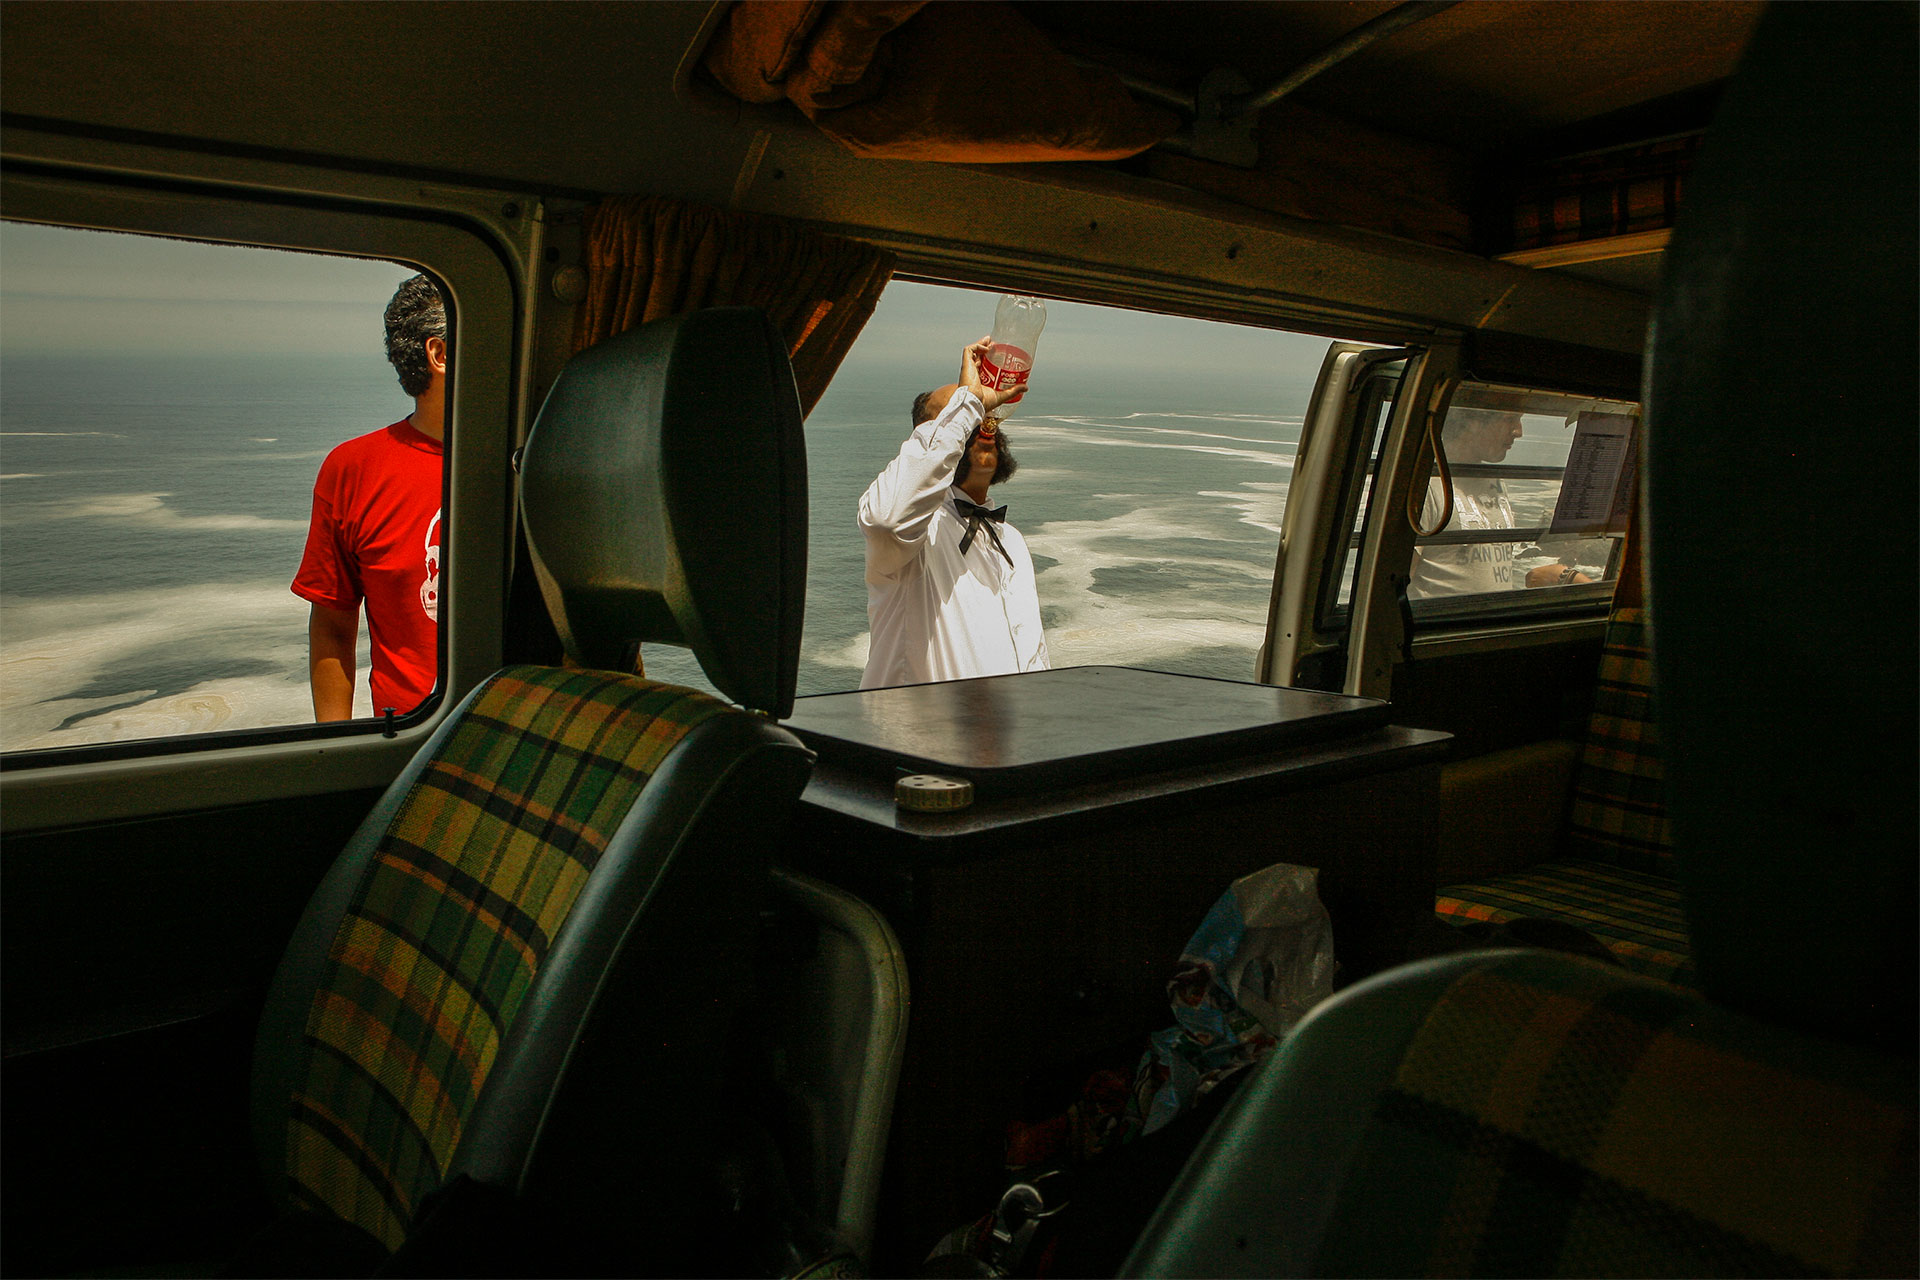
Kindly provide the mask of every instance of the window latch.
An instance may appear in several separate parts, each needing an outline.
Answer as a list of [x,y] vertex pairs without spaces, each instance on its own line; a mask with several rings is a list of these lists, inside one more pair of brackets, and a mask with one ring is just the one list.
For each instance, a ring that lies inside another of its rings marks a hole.
[[1393,574],[1389,579],[1394,591],[1401,623],[1401,661],[1406,664],[1412,664],[1414,660],[1414,620],[1409,597],[1410,576]]

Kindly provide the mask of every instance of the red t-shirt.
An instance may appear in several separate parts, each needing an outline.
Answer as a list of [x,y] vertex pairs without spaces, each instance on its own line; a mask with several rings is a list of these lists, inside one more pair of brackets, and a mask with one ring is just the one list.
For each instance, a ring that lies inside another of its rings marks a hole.
[[442,446],[403,421],[340,444],[324,460],[315,485],[311,521],[303,559],[292,585],[293,593],[324,608],[355,612],[364,599],[371,646],[371,689],[375,716],[391,706],[398,715],[413,709],[431,693],[437,681],[437,622],[441,552]]

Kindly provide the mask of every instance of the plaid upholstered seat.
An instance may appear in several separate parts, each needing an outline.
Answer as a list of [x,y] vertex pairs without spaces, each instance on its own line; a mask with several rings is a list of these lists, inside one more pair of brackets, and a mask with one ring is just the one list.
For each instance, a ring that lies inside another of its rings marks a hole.
[[287,1187],[295,1204],[357,1224],[389,1249],[399,1248],[426,1195],[441,1185],[480,1093],[554,942],[609,842],[666,754],[697,725],[728,710],[726,704],[691,690],[606,673],[525,667],[503,670],[487,682],[428,761],[382,834],[337,929],[305,1023],[304,1064],[287,1107]]
[[[521,507],[533,569],[572,666],[507,666],[465,696],[393,782],[315,893],[275,977],[257,1043],[253,1090],[255,1143],[286,1213],[235,1270],[243,1274],[522,1274],[741,1273],[761,1267],[754,1249],[782,1247],[784,1223],[740,1222],[734,1199],[688,1158],[718,1148],[711,1118],[728,1113],[728,1048],[751,985],[751,955],[779,828],[810,774],[811,754],[774,720],[790,713],[799,642],[806,528],[800,416],[784,341],[760,312],[719,308],[643,326],[575,357],[548,396],[521,460]],[[725,700],[626,674],[637,642],[687,645]],[[728,443],[728,467],[661,467],[659,456],[710,455],[715,439]],[[705,538],[696,518],[721,506],[735,501],[724,544]]]
[[[725,1072],[687,1068],[719,1054],[742,992],[780,813],[804,785],[811,758],[786,731],[703,693],[616,673],[524,666],[498,671],[470,696],[401,775],[322,884],[283,962],[262,1028],[254,1089],[256,1135],[289,1216],[244,1262],[265,1269],[322,1265],[324,1274],[363,1274],[400,1249],[414,1251],[408,1262],[459,1274],[538,1247],[523,1265],[595,1272],[644,1232],[666,1271],[718,1250],[695,1214],[707,1202],[682,1165],[704,1118],[722,1110]],[[701,972],[692,998],[675,981],[690,962]]]
[[1664,782],[1653,705],[1650,624],[1644,608],[1621,608],[1609,622],[1586,741],[1575,777],[1562,858],[1516,873],[1442,888],[1435,903],[1440,918],[1455,922],[1504,922],[1527,917],[1562,921],[1594,934],[1629,968],[1663,980],[1690,986],[1694,980],[1677,882],[1673,878],[1671,842],[1663,795]]
[[1641,1276],[1916,1274],[1915,1085],[1912,1065],[1743,1018],[1685,991],[1577,957],[1511,950],[1454,956],[1397,970],[1327,1001],[1270,1058],[1209,1134],[1121,1273],[1125,1275]]
[[1645,608],[1620,608],[1609,620],[1582,757],[1575,778],[1564,852],[1571,857],[1594,860],[1645,873],[1672,876],[1672,844],[1664,797],[1664,777],[1654,705],[1651,620]]
[[1438,914],[1457,923],[1484,921],[1497,924],[1521,918],[1547,918],[1571,923],[1599,938],[1628,969],[1680,985],[1695,985],[1678,883],[1669,877],[1638,872],[1604,862],[1576,859],[1542,864],[1516,874],[1447,887],[1435,901]]

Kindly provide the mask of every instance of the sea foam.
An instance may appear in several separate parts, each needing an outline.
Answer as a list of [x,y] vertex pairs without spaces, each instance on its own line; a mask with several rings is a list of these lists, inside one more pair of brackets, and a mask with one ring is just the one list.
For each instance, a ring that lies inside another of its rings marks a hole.
[[[0,746],[7,750],[68,746],[218,729],[256,728],[311,722],[312,708],[306,673],[306,602],[294,597],[283,582],[255,582],[45,598],[0,597]],[[356,715],[372,714],[364,676],[369,663],[363,638]],[[247,674],[220,676],[223,668]]]

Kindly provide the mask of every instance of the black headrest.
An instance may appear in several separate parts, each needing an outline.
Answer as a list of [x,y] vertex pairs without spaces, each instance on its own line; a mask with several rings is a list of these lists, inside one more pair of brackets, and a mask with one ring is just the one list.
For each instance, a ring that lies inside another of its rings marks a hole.
[[649,323],[583,351],[569,363],[546,398],[524,450],[520,481],[523,518],[540,587],[570,657],[588,668],[619,669],[637,640],[690,648],[716,689],[745,706],[783,719],[792,712],[803,614],[807,536],[807,489],[801,412],[784,341],[760,310],[739,306],[706,310]]

